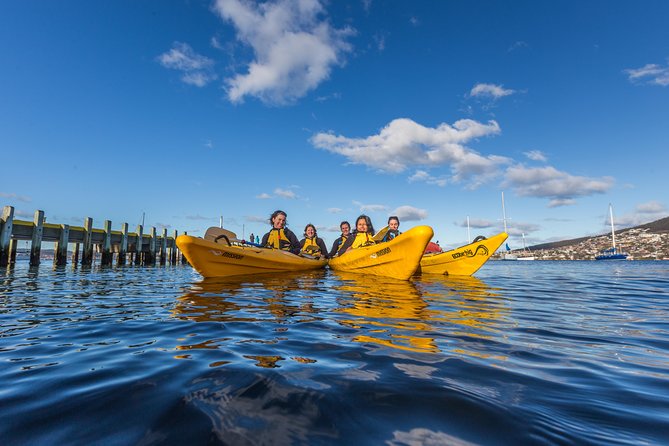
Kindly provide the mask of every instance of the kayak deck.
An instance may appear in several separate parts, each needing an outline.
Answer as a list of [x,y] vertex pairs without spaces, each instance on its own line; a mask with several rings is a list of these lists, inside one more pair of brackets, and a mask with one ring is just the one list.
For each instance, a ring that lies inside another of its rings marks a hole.
[[313,259],[300,256],[284,251],[242,244],[229,244],[224,240],[217,242],[187,235],[180,235],[176,241],[177,245],[191,265],[204,277],[223,277],[241,275],[278,272],[311,270],[325,267],[328,262],[324,259]]
[[353,249],[341,255],[329,260],[329,266],[334,270],[369,274],[407,280],[416,272],[422,255],[433,234],[432,228],[428,226],[418,226],[409,230],[390,241]]
[[466,276],[470,276],[483,266],[508,237],[507,233],[503,232],[489,238],[485,238],[452,250],[439,253],[435,253],[425,254],[420,261],[420,273],[449,275]]

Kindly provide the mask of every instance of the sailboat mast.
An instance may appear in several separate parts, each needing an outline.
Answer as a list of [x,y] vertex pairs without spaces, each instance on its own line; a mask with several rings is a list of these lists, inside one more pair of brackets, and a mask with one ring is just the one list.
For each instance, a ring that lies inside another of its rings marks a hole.
[[504,232],[507,233],[507,220],[506,216],[505,209],[504,192],[502,190],[502,200],[503,218]]
[[613,217],[612,206],[613,205],[609,204],[610,218],[611,229],[612,235],[612,246],[615,252],[616,246],[615,237],[614,224]]

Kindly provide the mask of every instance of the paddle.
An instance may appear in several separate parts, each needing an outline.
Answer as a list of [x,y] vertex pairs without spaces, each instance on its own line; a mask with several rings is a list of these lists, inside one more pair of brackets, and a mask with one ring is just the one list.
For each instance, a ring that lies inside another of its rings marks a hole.
[[376,242],[378,242],[382,241],[389,229],[388,225],[380,230],[373,236],[373,240]]

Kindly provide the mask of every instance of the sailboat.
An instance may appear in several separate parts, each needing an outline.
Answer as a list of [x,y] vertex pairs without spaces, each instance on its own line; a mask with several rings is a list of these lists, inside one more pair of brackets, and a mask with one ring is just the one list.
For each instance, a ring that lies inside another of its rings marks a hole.
[[[513,261],[518,260],[518,256],[512,252],[507,242],[505,245],[506,252],[500,254],[500,260]],[[502,192],[502,202],[503,218],[504,232],[508,234],[507,227],[507,219],[505,209],[504,192]]]
[[521,254],[517,256],[517,260],[521,260],[526,261],[535,260],[534,256],[528,248],[527,248],[525,239],[525,235],[526,234],[522,233],[523,245],[523,250]]
[[597,260],[626,260],[629,255],[616,247],[615,235],[612,206],[613,205],[609,204],[610,222],[611,226],[612,242],[612,247],[608,249],[601,251],[601,253],[594,258]]

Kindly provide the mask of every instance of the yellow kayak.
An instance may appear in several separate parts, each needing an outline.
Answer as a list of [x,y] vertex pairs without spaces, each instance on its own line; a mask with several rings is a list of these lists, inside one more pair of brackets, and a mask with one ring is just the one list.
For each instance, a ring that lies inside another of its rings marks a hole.
[[329,266],[334,270],[369,274],[407,280],[416,272],[422,255],[433,234],[432,228],[428,226],[418,226],[409,230],[390,241],[350,250],[342,255],[329,260]]
[[252,274],[278,272],[311,270],[325,267],[327,260],[307,258],[284,251],[259,247],[236,242],[224,237],[216,241],[185,235],[180,235],[176,240],[177,245],[191,265],[204,277],[221,277]]
[[467,245],[446,252],[425,254],[420,261],[419,273],[423,273],[464,276],[470,276],[476,272],[494,253],[508,237],[507,233],[503,232],[488,238],[484,238]]

